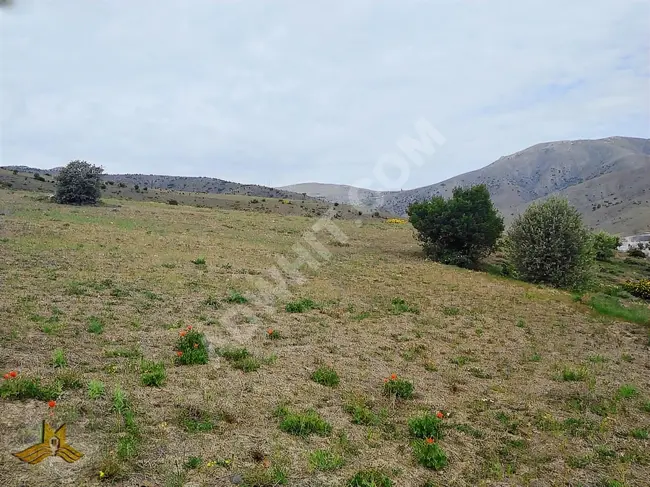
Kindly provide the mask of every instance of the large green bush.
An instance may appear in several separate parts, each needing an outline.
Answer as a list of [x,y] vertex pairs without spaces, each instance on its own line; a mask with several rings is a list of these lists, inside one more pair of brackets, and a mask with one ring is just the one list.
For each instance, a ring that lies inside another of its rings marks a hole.
[[600,261],[606,261],[614,257],[616,251],[621,244],[620,238],[603,231],[592,234],[595,258]]
[[486,185],[479,185],[467,188],[454,188],[452,198],[446,200],[438,195],[427,201],[410,205],[407,211],[411,223],[418,233],[417,237],[421,242],[426,255],[432,259],[443,263],[457,265],[463,267],[475,267],[480,259],[490,254],[495,248],[498,240],[504,229],[503,220],[492,203]]
[[580,213],[565,200],[558,198],[551,198],[544,202],[533,204],[521,215],[516,218],[507,234],[507,252],[509,260],[515,267],[520,278],[533,283],[544,283],[563,288],[584,286],[590,278],[594,260],[593,249],[593,242],[590,231],[584,225]]
[[102,167],[95,166],[85,161],[76,160],[70,162],[66,167],[61,170],[57,177],[57,186],[55,196],[55,201],[59,203],[83,205],[92,204],[96,204],[100,197],[101,193],[101,175],[103,171]]

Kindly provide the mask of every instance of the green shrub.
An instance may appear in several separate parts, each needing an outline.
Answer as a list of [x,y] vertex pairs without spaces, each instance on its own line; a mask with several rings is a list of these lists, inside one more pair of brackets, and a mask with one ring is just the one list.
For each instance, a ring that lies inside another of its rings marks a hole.
[[193,469],[197,469],[203,462],[202,458],[200,457],[190,456],[186,462],[184,464],[184,468],[188,469],[189,470]]
[[191,433],[212,431],[216,426],[219,419],[212,414],[206,411],[193,406],[187,406],[189,407],[182,408],[179,414],[179,423],[186,431]]
[[443,417],[442,413],[433,414],[427,413],[413,418],[408,421],[408,425],[411,436],[420,439],[434,438],[434,439],[439,440],[444,437],[444,432]]
[[600,231],[592,234],[592,242],[595,258],[600,261],[607,261],[613,257],[614,257],[616,251],[621,244],[620,238],[616,235],[612,235],[604,231]]
[[452,198],[447,200],[440,196],[435,196],[429,201],[411,204],[408,209],[409,220],[417,232],[417,238],[421,242],[424,252],[429,258],[443,263],[473,268],[484,257],[493,252],[504,229],[503,220],[492,203],[487,187],[483,184],[467,188],[455,187]]
[[141,363],[141,383],[145,386],[161,387],[163,384],[167,376],[164,363],[162,362],[143,360]]
[[280,419],[280,429],[285,432],[293,435],[305,437],[314,434],[320,436],[328,436],[332,430],[332,426],[326,421],[314,410],[308,410],[302,413],[298,413],[292,412],[285,407],[278,407],[275,412],[275,416]]
[[88,332],[95,334],[99,334],[103,333],[103,330],[104,326],[100,318],[92,316],[89,319]]
[[647,300],[650,300],[650,279],[643,279],[636,281],[628,281],[620,285],[622,288],[634,296]]
[[174,199],[170,199],[169,201],[168,199],[168,204],[171,205],[175,206],[179,205],[179,203],[178,201]]
[[427,438],[429,439],[416,440],[413,445],[413,451],[418,463],[427,468],[432,469],[437,471],[442,469],[446,466],[448,462],[446,453],[444,451],[433,438]]
[[245,348],[226,347],[218,351],[218,354],[229,362],[233,368],[247,372],[252,372],[257,370],[262,366],[262,361],[255,357]]
[[419,309],[415,306],[407,304],[405,300],[401,298],[394,298],[391,302],[391,312],[394,314],[411,313],[415,314],[419,314]]
[[377,470],[366,470],[357,472],[347,483],[345,487],[392,487],[393,483],[391,479],[383,473]]
[[313,381],[319,384],[330,387],[335,387],[339,384],[340,380],[338,374],[332,367],[323,366],[318,369],[312,373],[311,378]]
[[535,283],[544,283],[563,288],[584,286],[590,279],[594,260],[592,242],[589,230],[584,226],[580,213],[565,200],[558,198],[551,198],[542,203],[534,203],[521,215],[516,218],[508,232],[506,244],[508,257],[516,269],[520,279]]
[[309,310],[316,308],[316,304],[310,299],[302,299],[294,302],[286,303],[285,310],[290,313],[302,313]]
[[179,365],[206,364],[209,359],[206,340],[204,334],[194,330],[189,326],[181,332],[175,348],[176,352],[175,362]]
[[414,389],[413,385],[410,381],[398,378],[394,373],[389,379],[385,379],[383,391],[385,395],[390,396],[394,396],[398,398],[404,399],[408,399],[412,398]]
[[191,261],[193,264],[201,266],[206,265],[206,258],[204,257],[199,257]]
[[381,417],[375,413],[361,400],[357,400],[348,404],[343,409],[352,416],[351,422],[354,424],[369,426],[375,426],[381,424]]
[[647,257],[646,256],[642,249],[637,247],[638,248],[632,248],[627,251],[627,255],[630,257],[637,258],[645,259]]
[[54,198],[56,202],[64,204],[75,204],[79,205],[96,204],[101,195],[101,175],[104,170],[100,167],[92,165],[85,161],[76,160],[71,162],[59,172],[56,178],[57,182],[56,190]]

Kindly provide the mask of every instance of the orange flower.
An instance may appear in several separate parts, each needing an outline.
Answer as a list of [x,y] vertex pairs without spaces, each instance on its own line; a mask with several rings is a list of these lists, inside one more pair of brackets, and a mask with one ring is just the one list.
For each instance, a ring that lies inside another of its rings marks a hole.
[[199,345],[197,344],[199,343],[194,343],[193,348],[196,349],[197,349]]
[[439,419],[443,419],[444,415],[442,412],[438,411],[436,414],[437,418]]
[[179,334],[182,338],[183,337],[185,336],[187,332],[186,331],[183,331],[179,332]]
[[56,405],[56,401],[52,400],[51,399],[48,403],[49,408],[54,408]]
[[8,380],[10,377],[9,373],[8,373],[3,376],[5,380]]
[[426,441],[426,443],[430,445],[435,443],[435,440],[432,438],[427,438]]
[[9,373],[10,377],[15,378],[17,376],[17,372],[16,371],[12,371]]
[[177,351],[177,353],[176,353],[178,357],[180,357],[184,354],[183,353],[182,351]]
[[274,330],[271,328],[270,327],[267,331],[267,332],[269,335],[273,334]]
[[390,378],[392,380],[396,380],[397,378],[397,374],[392,374]]

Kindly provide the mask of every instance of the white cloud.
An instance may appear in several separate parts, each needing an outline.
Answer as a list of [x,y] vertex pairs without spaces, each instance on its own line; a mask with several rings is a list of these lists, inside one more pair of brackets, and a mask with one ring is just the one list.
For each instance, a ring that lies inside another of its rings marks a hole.
[[58,165],[77,157],[105,165],[107,171],[205,175],[240,181],[279,185],[303,181],[351,183],[372,175],[374,165],[383,153],[395,151],[398,138],[415,134],[414,122],[424,116],[444,134],[448,143],[421,168],[414,168],[406,188],[429,184],[487,164],[503,155],[546,140],[624,135],[648,136],[650,109],[647,22],[650,6],[647,1],[614,0],[440,1],[373,2],[369,0],[306,2],[284,0],[265,2],[195,0],[188,2],[142,0],[138,2],[16,0],[16,8],[0,13],[2,75],[1,164]]

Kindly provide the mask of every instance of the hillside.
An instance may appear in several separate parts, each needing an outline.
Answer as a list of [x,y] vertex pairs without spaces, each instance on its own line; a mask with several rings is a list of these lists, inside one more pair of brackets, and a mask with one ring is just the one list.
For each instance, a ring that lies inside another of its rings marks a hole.
[[[242,195],[257,197],[272,198],[303,199],[303,195],[286,190],[251,184],[242,184],[215,178],[203,177],[192,177],[157,175],[131,174],[105,174],[101,177],[106,181],[121,182],[130,186],[138,185],[141,187],[199,193]],[[49,174],[54,175],[62,168],[44,169],[34,168],[26,166],[4,166],[0,168],[11,171],[16,170],[22,173],[38,173],[42,175]]]
[[[425,261],[409,227],[371,219],[360,227],[353,221],[335,222],[348,240],[335,240],[327,228],[312,234],[328,252],[318,252],[303,238],[315,220],[301,217],[273,218],[259,213],[122,200],[91,208],[49,204],[33,192],[0,190],[0,378],[0,410],[0,477],[2,486],[127,486],[354,487],[375,485],[401,487],[548,486],[642,486],[650,479],[648,340],[650,307],[625,298],[625,321],[596,313],[589,304],[593,297],[610,304],[614,295],[586,295],[578,300],[569,293]],[[70,465],[55,456],[34,467],[11,456],[41,441],[41,421],[67,426],[67,443],[85,456]],[[606,264],[603,274],[613,286],[626,279],[650,275],[650,264],[638,259],[628,264],[620,257]],[[309,250],[317,265],[303,266],[301,282],[292,274],[270,273],[282,255],[291,263],[299,258],[296,244]],[[423,465],[417,451],[445,453],[439,472]],[[352,482],[371,469],[393,482]],[[407,382],[413,385],[412,397],[397,397],[386,391]]]
[[[523,210],[532,202],[553,195],[564,196],[582,212],[588,225],[617,233],[628,234],[641,233],[650,229],[650,139],[611,137],[606,139],[551,142],[539,144],[511,155],[503,157],[488,166],[478,170],[460,175],[440,183],[407,191],[377,193],[366,190],[359,191],[369,200],[375,198],[381,201],[378,206],[389,213],[403,214],[410,203],[427,199],[435,195],[450,196],[453,188],[459,185],[486,184],[496,205],[508,220]],[[307,185],[289,186],[311,195],[328,197],[333,201],[345,202],[350,188],[334,185]]]
[[[356,208],[343,204],[334,206],[329,202],[321,199],[311,198],[285,191],[269,192],[273,194],[283,194],[283,198],[256,196],[249,195],[259,192],[261,187],[252,185],[249,192],[245,190],[250,186],[234,184],[225,191],[240,191],[236,193],[194,192],[184,190],[162,189],[146,185],[152,180],[141,180],[137,177],[133,179],[128,176],[114,175],[107,178],[102,190],[102,199],[145,201],[156,203],[177,203],[178,205],[221,209],[226,210],[239,210],[290,216],[318,217],[333,209],[333,219],[364,220],[391,215],[381,210],[378,216],[375,211],[360,212]],[[51,194],[55,192],[54,171],[40,171],[34,168],[21,167],[22,172],[0,168],[0,189],[21,190]],[[181,178],[155,176],[161,185],[165,180],[180,182]],[[34,172],[39,172],[41,180],[34,177]],[[141,181],[137,190],[133,181]]]

